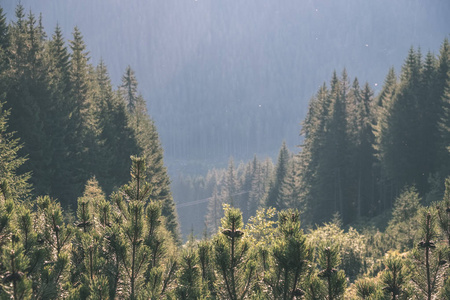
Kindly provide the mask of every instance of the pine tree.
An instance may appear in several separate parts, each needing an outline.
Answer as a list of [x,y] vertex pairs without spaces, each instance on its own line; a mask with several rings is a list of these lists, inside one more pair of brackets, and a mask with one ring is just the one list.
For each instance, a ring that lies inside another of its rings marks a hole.
[[367,82],[361,91],[357,78],[355,78],[350,94],[349,109],[350,118],[349,123],[349,138],[351,142],[350,149],[351,155],[353,159],[350,161],[351,165],[350,179],[353,183],[354,188],[350,191],[350,196],[356,200],[356,217],[360,217],[363,215],[373,214],[376,209],[376,204],[374,198],[374,177],[373,170],[375,162],[375,154],[373,149],[374,137],[372,129],[372,125],[374,121],[374,116],[373,111],[374,105],[373,94]]
[[271,252],[273,257],[273,263],[271,273],[264,280],[269,286],[273,299],[297,299],[304,295],[304,291],[299,288],[303,277],[308,267],[308,261],[311,260],[311,253],[306,241],[306,237],[300,227],[299,212],[292,210],[287,210],[279,213],[278,228],[278,237],[275,241]]
[[197,253],[192,249],[187,249],[181,254],[180,269],[177,278],[178,278],[176,292],[176,299],[189,300],[194,300],[207,299],[202,281],[202,277],[201,270],[198,265],[199,261]]
[[301,133],[304,137],[303,145],[301,145],[300,160],[300,194],[311,213],[314,220],[324,220],[329,215],[331,215],[330,206],[325,201],[325,197],[321,196],[324,190],[320,188],[318,178],[320,176],[319,169],[319,161],[323,154],[323,146],[325,138],[325,130],[329,108],[329,103],[328,90],[325,84],[318,91],[316,96],[312,98],[309,104],[308,112],[302,124],[302,128]]
[[[3,13],[3,9],[4,8],[0,7],[0,74],[1,75],[3,80],[4,71],[8,69],[8,65],[9,61],[8,58],[10,54],[9,52],[10,42],[10,33],[7,22],[6,17],[7,16]],[[6,86],[6,82],[2,82],[0,85],[0,93],[4,93]]]
[[434,212],[424,210],[421,222],[421,234],[422,240],[418,243],[417,247],[412,250],[412,261],[408,266],[411,273],[411,278],[415,285],[419,293],[421,293],[424,298],[430,300],[436,297],[443,285],[443,281],[445,280],[445,273],[447,266],[445,251],[440,246],[437,240],[437,220]]
[[17,236],[11,233],[9,237],[9,241],[6,242],[6,247],[3,248],[3,253],[0,260],[3,268],[2,284],[0,292],[0,296],[5,299],[7,298],[16,300],[27,299],[31,299],[32,290],[31,286],[31,282],[25,273],[29,265],[28,257],[24,254],[24,250]]
[[404,263],[400,257],[394,256],[390,256],[385,260],[386,270],[382,274],[381,278],[383,286],[383,290],[388,299],[396,300],[405,295],[407,295],[406,291],[405,286],[407,279],[407,275],[404,268]]
[[[116,212],[113,228],[113,233],[109,238],[111,254],[119,263],[116,278],[122,271],[126,286],[126,293],[127,297],[134,299],[142,296],[148,298],[160,297],[168,290],[174,278],[175,262],[171,257],[173,242],[170,234],[164,228],[164,222],[161,218],[161,203],[154,201],[150,201],[152,186],[145,179],[145,159],[138,157],[132,157],[131,181],[121,189],[121,194],[115,194],[113,198]],[[112,283],[116,289],[112,294],[117,294],[117,282]]]
[[388,178],[393,181],[395,191],[407,184],[411,184],[416,183],[420,193],[426,191],[426,183],[430,172],[423,168],[423,158],[421,148],[424,144],[423,136],[427,134],[421,135],[421,124],[425,121],[422,112],[423,97],[421,97],[422,65],[420,51],[415,52],[412,47],[402,69],[400,84],[395,96],[387,110],[386,123],[386,130],[380,132],[379,150],[382,164],[387,173]]
[[70,272],[70,256],[69,252],[74,232],[74,228],[70,225],[66,225],[63,219],[63,212],[59,203],[47,196],[37,198],[37,210],[36,215],[37,224],[34,225],[39,228],[37,241],[41,250],[36,253],[40,259],[36,261],[38,269],[34,273],[38,276],[34,280],[33,288],[34,298],[57,299],[62,297],[68,293],[68,287],[66,284],[68,280]]
[[202,280],[207,287],[209,293],[213,299],[216,299],[217,293],[218,293],[216,283],[216,276],[214,271],[214,267],[213,248],[212,241],[207,240],[199,241],[198,248],[198,254],[199,264],[201,271]]
[[298,165],[298,157],[294,156],[291,160],[288,166],[287,173],[281,185],[280,190],[277,201],[280,205],[279,209],[296,208],[300,210],[300,211],[304,211],[304,205],[300,202],[299,195],[299,184],[298,180],[299,176],[297,173],[299,168]]
[[250,246],[243,237],[244,233],[242,230],[242,216],[239,210],[228,206],[225,210],[225,215],[222,221],[221,231],[215,237],[213,241],[214,247],[214,260],[218,276],[218,292],[221,298],[234,300],[248,297],[251,292],[254,282],[256,265],[255,264],[255,258],[250,256]]
[[378,284],[375,280],[367,278],[361,278],[355,282],[356,289],[357,291],[357,295],[358,299],[365,300],[379,300],[383,299],[381,291]]
[[345,291],[346,285],[346,280],[344,271],[336,269],[340,263],[340,258],[338,250],[336,246],[330,246],[324,245],[319,250],[319,264],[322,269],[317,276],[326,282],[327,290],[326,299],[329,300],[338,299],[342,299]]
[[128,66],[122,78],[122,84],[120,88],[120,92],[122,96],[125,101],[127,108],[130,113],[132,113],[136,110],[136,106],[138,99],[138,94],[137,85],[138,85],[134,72],[131,68],[132,67]]

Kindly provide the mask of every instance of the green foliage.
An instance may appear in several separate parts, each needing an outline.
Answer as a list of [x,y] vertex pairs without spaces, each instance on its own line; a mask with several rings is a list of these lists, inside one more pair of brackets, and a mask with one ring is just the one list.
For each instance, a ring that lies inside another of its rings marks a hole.
[[177,279],[178,277],[176,292],[176,299],[191,300],[203,299],[207,299],[207,294],[204,287],[202,280],[201,268],[199,266],[199,261],[198,254],[192,249],[187,249],[181,254],[180,265],[180,269],[178,272]]
[[[338,223],[329,223],[316,229],[308,234],[308,240],[314,250],[315,249],[319,248],[325,240],[336,247],[337,247],[341,261],[339,263],[347,276],[352,280],[356,279],[357,276],[364,273],[369,266],[369,262],[366,261],[366,250],[364,237],[358,233],[355,229],[349,228],[347,232],[340,228]],[[319,253],[315,253],[316,257],[318,257]]]
[[382,292],[376,281],[372,279],[363,278],[356,281],[355,282],[356,290],[356,294],[358,298],[358,299],[371,300],[379,300],[383,299],[382,296]]
[[408,265],[412,280],[418,293],[420,293],[424,299],[434,299],[441,289],[446,276],[445,274],[448,267],[448,263],[445,259],[448,257],[446,251],[447,245],[440,245],[440,243],[435,239],[438,238],[437,225],[437,218],[435,210],[424,210],[421,214],[420,227],[421,225],[420,236],[421,240],[411,253],[411,260]]
[[418,213],[422,206],[420,204],[421,199],[415,187],[404,188],[406,189],[395,199],[394,208],[392,212],[392,218],[389,222],[388,228],[386,230],[386,240],[390,242],[390,247],[402,251],[412,248],[418,237],[419,231],[419,217]]
[[27,268],[29,263],[28,258],[25,254],[22,246],[17,236],[11,233],[8,238],[6,245],[2,250],[3,251],[0,262],[2,267],[2,283],[0,293],[1,298],[19,299],[31,299],[32,292],[31,281],[26,275]]
[[345,291],[346,285],[345,271],[336,269],[340,263],[340,258],[337,246],[328,246],[331,244],[323,244],[319,249],[319,253],[318,262],[322,270],[317,274],[319,278],[326,282],[327,291],[326,295],[326,299],[330,300],[337,299],[342,299]]
[[0,186],[0,198],[5,199],[11,197],[14,199],[26,199],[30,192],[30,185],[28,181],[30,174],[22,174],[18,173],[18,169],[25,163],[26,159],[17,155],[22,146],[19,144],[19,140],[14,138],[12,134],[8,132],[8,118],[10,114],[9,110],[4,110],[4,103],[0,101]]
[[256,266],[254,254],[251,253],[249,243],[245,240],[244,235],[242,219],[242,215],[238,209],[224,206],[225,216],[222,218],[220,232],[215,236],[213,241],[214,247],[214,262],[217,267],[218,281],[217,279],[219,297],[229,299],[240,299],[244,298],[250,294],[254,283]]
[[387,257],[385,263],[386,267],[385,271],[381,274],[381,281],[383,286],[383,290],[388,299],[396,300],[397,299],[407,299],[408,295],[407,290],[405,287],[407,280],[407,275],[406,271],[404,267],[404,262],[402,258],[395,254]]
[[283,182],[285,181],[288,175],[288,170],[291,158],[285,142],[284,141],[279,151],[277,162],[273,179],[272,180],[268,192],[267,197],[265,200],[265,207],[270,208],[268,207],[273,207],[277,209],[282,209],[286,208],[286,204],[282,202],[284,200],[280,196]]
[[247,238],[250,244],[254,245],[256,247],[266,247],[270,246],[272,242],[275,238],[277,232],[275,226],[277,223],[274,219],[276,212],[276,208],[262,208],[256,211],[256,215],[251,217],[246,225]]
[[279,213],[278,227],[277,232],[277,239],[275,239],[271,248],[272,261],[269,273],[264,277],[264,282],[269,286],[273,299],[294,299],[302,296],[305,292],[299,288],[304,274],[308,267],[308,264],[311,259],[311,252],[307,245],[306,237],[300,228],[299,211],[287,210]]

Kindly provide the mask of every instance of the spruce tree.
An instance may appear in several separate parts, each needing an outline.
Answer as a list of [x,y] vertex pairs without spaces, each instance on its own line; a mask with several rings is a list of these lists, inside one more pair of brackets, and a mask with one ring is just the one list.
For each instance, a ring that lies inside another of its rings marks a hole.
[[129,111],[129,125],[133,130],[137,145],[139,154],[145,158],[147,164],[146,169],[146,176],[153,188],[151,192],[151,199],[162,203],[162,215],[166,218],[167,228],[172,234],[175,239],[179,241],[180,237],[178,219],[174,201],[170,189],[170,180],[163,159],[163,151],[154,122],[148,114],[145,101],[142,96],[137,94],[137,82],[133,72],[128,70],[122,80],[121,93],[124,101],[132,101],[129,99],[134,99],[133,111]]
[[69,129],[72,134],[67,143],[74,153],[72,158],[76,163],[76,176],[72,179],[75,190],[82,191],[82,186],[95,171],[96,156],[98,129],[98,120],[96,117],[98,110],[93,100],[90,84],[93,80],[90,70],[91,66],[88,64],[89,56],[81,33],[76,26],[73,32],[73,39],[69,41],[69,45],[71,52],[71,57],[69,69],[70,79],[70,100],[74,102],[69,104],[72,109],[71,113],[71,123]]
[[76,159],[76,146],[78,143],[74,141],[77,128],[75,124],[77,121],[72,114],[75,109],[74,101],[71,97],[70,69],[70,57],[60,28],[58,24],[48,44],[48,83],[51,96],[50,97],[52,104],[48,109],[48,113],[52,115],[51,120],[51,129],[53,156],[50,167],[54,170],[51,186],[52,195],[66,205],[71,200],[75,200],[79,193],[78,189],[80,186],[76,184],[74,186],[73,182],[77,175],[77,170],[80,166]]
[[137,152],[137,146],[133,131],[128,124],[128,118],[125,106],[122,100],[113,91],[106,66],[102,60],[96,69],[96,86],[93,97],[99,109],[98,113],[99,141],[96,165],[97,178],[107,194],[111,193],[113,189],[126,183],[128,176],[128,172],[130,165],[129,157]]
[[445,39],[441,47],[439,58],[438,68],[436,78],[436,89],[441,98],[441,104],[442,108],[439,120],[440,138],[438,162],[441,162],[439,170],[444,176],[450,173],[449,165],[450,159],[450,150],[448,146],[450,141],[450,45],[448,39]]
[[18,5],[16,9],[16,21],[10,25],[11,38],[9,68],[6,72],[8,85],[5,96],[7,100],[6,107],[11,108],[11,120],[9,124],[12,130],[18,132],[24,145],[20,152],[23,156],[28,155],[29,162],[21,168],[24,172],[32,171],[34,175],[30,180],[34,187],[35,194],[49,193],[51,188],[52,169],[49,167],[52,159],[52,152],[50,135],[48,131],[49,125],[46,109],[49,105],[49,93],[47,87],[46,69],[43,58],[43,46],[39,36],[34,15],[30,12],[27,19],[22,5]]
[[290,161],[290,155],[289,151],[285,142],[283,141],[281,148],[280,148],[274,174],[268,191],[267,197],[265,200],[265,207],[273,207],[278,210],[284,208],[282,203],[278,202],[283,200],[280,195],[283,182],[286,178],[288,174],[289,165]]
[[9,110],[4,110],[4,103],[0,102],[0,179],[1,193],[5,199],[10,197],[13,199],[25,199],[29,195],[31,186],[28,182],[30,175],[29,173],[21,174],[19,173],[19,169],[26,161],[25,157],[20,157],[18,153],[22,146],[14,136],[8,129],[8,119],[10,114]]

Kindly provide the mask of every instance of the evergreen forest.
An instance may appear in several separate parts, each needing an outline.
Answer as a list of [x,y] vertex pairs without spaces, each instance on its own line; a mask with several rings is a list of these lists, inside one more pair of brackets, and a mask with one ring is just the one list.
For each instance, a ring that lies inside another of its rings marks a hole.
[[444,38],[438,54],[411,47],[400,70],[389,69],[380,92],[375,94],[370,85],[350,76],[345,69],[333,72],[310,100],[306,116],[301,125],[301,144],[294,154],[282,140],[276,162],[256,156],[248,162],[235,162],[231,157],[226,169],[214,168],[204,176],[182,175],[172,184],[163,159],[163,147],[132,67],[127,67],[117,88],[113,86],[105,61],[93,66],[81,31],[76,26],[67,41],[58,24],[51,34],[44,29],[42,19],[19,4],[10,23],[0,6],[0,299],[328,299],[450,299],[450,42]]

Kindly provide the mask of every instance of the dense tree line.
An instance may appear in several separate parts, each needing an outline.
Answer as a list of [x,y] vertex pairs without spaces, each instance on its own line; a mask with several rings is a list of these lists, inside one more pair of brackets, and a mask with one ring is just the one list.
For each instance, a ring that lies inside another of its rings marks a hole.
[[411,49],[401,71],[399,79],[391,68],[380,93],[376,98],[367,83],[361,88],[357,78],[351,84],[345,70],[339,78],[334,72],[329,87],[325,84],[311,100],[308,113],[303,123],[302,132],[304,139],[299,157],[300,163],[299,177],[300,198],[304,201],[315,222],[329,220],[334,212],[339,212],[347,224],[362,216],[373,216],[392,207],[393,201],[405,185],[415,185],[420,195],[425,195],[430,192],[436,192],[433,182],[441,182],[440,192],[443,192],[442,181],[449,174],[448,129],[448,109],[450,82],[449,64],[450,50],[447,38],[442,45],[440,53],[437,57],[429,52],[424,59],[420,50]]
[[178,223],[174,203],[170,190],[168,173],[163,163],[163,152],[155,126],[148,114],[145,101],[138,92],[137,81],[133,71],[129,66],[122,78],[122,83],[117,90],[113,88],[105,63],[101,61],[96,67],[89,63],[89,53],[78,28],[74,28],[71,40],[66,44],[58,24],[50,38],[43,29],[41,17],[37,18],[32,12],[25,13],[23,6],[18,5],[15,14],[15,20],[8,25],[0,7],[0,92],[2,104],[9,115],[9,132],[16,132],[16,137],[20,137],[22,144],[18,152],[20,156],[28,158],[26,162],[19,167],[20,173],[31,175],[32,196],[48,194],[58,199],[65,208],[75,208],[77,198],[81,195],[83,187],[90,178],[95,177],[102,189],[108,194],[128,181],[131,154],[144,156],[148,165],[146,169],[147,175],[153,186],[151,193],[152,200],[163,202],[162,211],[168,222],[170,231],[176,236],[178,235]]
[[[146,163],[144,157],[132,157],[131,180],[107,197],[95,179],[89,180],[77,202],[76,216],[67,215],[58,202],[47,196],[41,196],[30,201],[24,190],[18,192],[9,187],[25,186],[28,179],[15,173],[24,160],[17,155],[17,141],[2,130],[0,152],[2,165],[12,166],[0,187],[0,297],[15,299],[135,299],[139,298],[154,299],[411,299],[447,299],[450,295],[449,265],[450,179],[446,181],[446,189],[443,199],[429,207],[422,206],[417,191],[413,188],[406,190],[396,199],[391,221],[385,232],[377,232],[369,225],[361,233],[351,228],[344,231],[338,218],[314,230],[302,231],[299,210],[288,209],[279,212],[277,222],[275,209],[260,209],[244,224],[241,211],[228,204],[223,205],[223,215],[216,233],[209,238],[198,241],[192,236],[183,247],[179,247],[168,229],[168,223],[162,213],[162,202],[150,198],[154,185],[146,180]],[[1,120],[7,120],[8,111],[0,111]],[[402,236],[402,228],[409,228],[408,234]],[[414,236],[412,244],[408,238]]]
[[[375,96],[368,83],[360,85],[358,78],[350,80],[345,69],[339,77],[335,71],[328,86],[325,82],[310,101],[307,115],[302,123],[301,133],[303,138],[299,153],[295,155],[289,152],[283,143],[274,167],[271,162],[263,163],[264,176],[255,175],[261,163],[257,159],[235,167],[231,160],[227,169],[213,169],[205,178],[193,176],[177,178],[174,182],[174,191],[182,203],[209,198],[209,208],[199,203],[191,208],[180,208],[187,217],[181,220],[187,227],[192,225],[198,234],[205,225],[200,222],[192,222],[187,216],[195,215],[195,219],[206,218],[206,227],[215,228],[223,212],[220,203],[228,203],[240,208],[245,220],[254,215],[258,207],[273,207],[277,209],[296,208],[302,213],[304,224],[310,226],[331,220],[335,213],[339,213],[345,224],[380,215],[392,208],[395,199],[406,186],[414,185],[426,204],[442,197],[444,189],[443,181],[449,174],[449,100],[450,80],[449,67],[450,47],[447,38],[442,44],[439,55],[435,55],[430,52],[424,58],[419,50],[410,49],[399,77],[391,67],[380,92]],[[257,182],[253,181],[252,176],[263,179]]]

